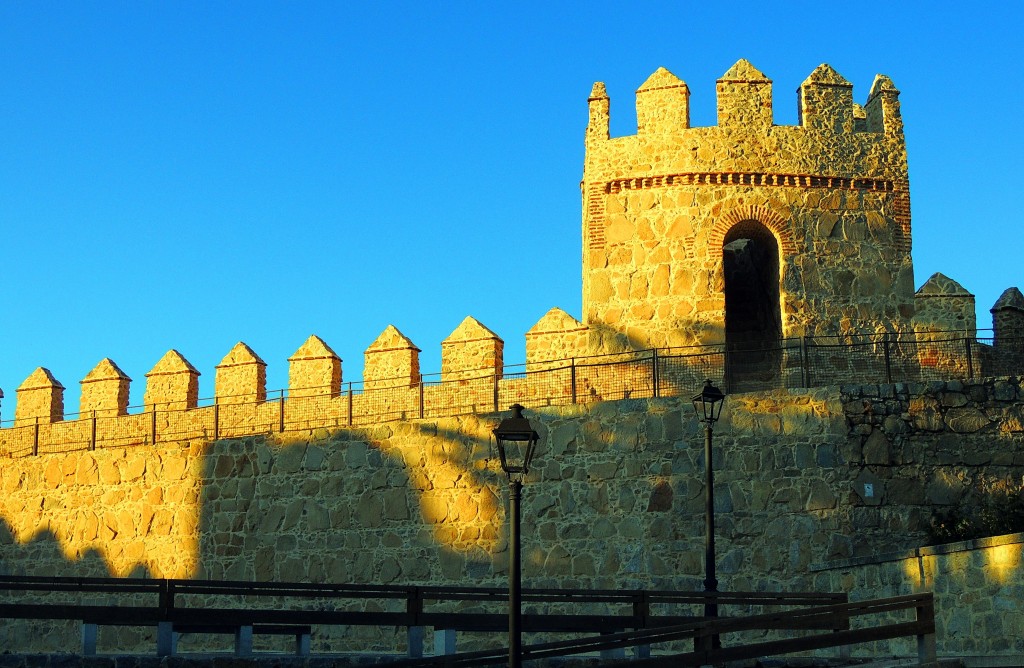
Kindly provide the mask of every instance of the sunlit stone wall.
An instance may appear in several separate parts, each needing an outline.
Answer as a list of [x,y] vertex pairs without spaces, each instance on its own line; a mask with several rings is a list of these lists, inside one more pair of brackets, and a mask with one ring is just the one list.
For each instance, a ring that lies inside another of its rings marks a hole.
[[[1024,570],[1021,566],[1024,534],[1007,535],[898,552],[889,552],[861,558],[840,560],[812,565],[815,587],[824,590],[853,592],[855,599],[884,596],[896,596],[922,592],[934,592],[939,655],[988,660],[998,657],[1020,657],[1024,653]],[[912,639],[874,643],[871,649],[879,654],[913,656],[916,652]],[[1017,665],[1005,660],[998,665]]]
[[[396,422],[365,429],[316,430],[218,441],[52,454],[0,462],[0,568],[7,574],[171,577],[376,583],[504,585],[507,575],[506,487],[489,440],[499,415]],[[731,395],[715,434],[718,575],[725,590],[801,590],[822,584],[810,565],[918,546],[931,511],[957,501],[985,482],[1022,478],[1024,465],[1024,395],[1016,378],[966,384],[954,382],[909,386],[867,386]],[[525,490],[523,516],[524,586],[546,587],[700,589],[703,576],[703,433],[687,400],[668,398],[554,407],[527,412],[543,439],[538,459]],[[857,596],[886,595],[889,589],[846,579]],[[8,623],[2,637],[20,638]],[[864,497],[864,483],[871,483],[874,496]]]

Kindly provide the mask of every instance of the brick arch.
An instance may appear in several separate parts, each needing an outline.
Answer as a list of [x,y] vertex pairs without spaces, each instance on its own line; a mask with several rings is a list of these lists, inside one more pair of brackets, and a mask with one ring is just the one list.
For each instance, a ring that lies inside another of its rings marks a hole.
[[731,209],[719,218],[709,235],[708,248],[719,248],[723,245],[725,236],[732,227],[741,222],[751,220],[761,223],[775,235],[779,243],[780,251],[784,257],[795,255],[798,251],[791,230],[786,223],[786,219],[775,211],[766,207],[753,205],[745,205]]

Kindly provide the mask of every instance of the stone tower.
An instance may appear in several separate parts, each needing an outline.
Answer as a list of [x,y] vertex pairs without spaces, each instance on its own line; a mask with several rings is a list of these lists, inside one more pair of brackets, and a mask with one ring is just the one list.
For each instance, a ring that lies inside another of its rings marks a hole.
[[799,125],[782,127],[773,123],[771,79],[741,59],[717,81],[718,125],[690,128],[688,85],[661,67],[636,92],[637,135],[609,137],[610,101],[602,83],[595,84],[590,97],[583,182],[583,310],[593,352],[717,343],[759,347],[785,337],[871,334],[912,331],[914,296],[907,159],[897,90],[887,76],[877,76],[863,108],[853,102],[852,85],[827,64],[817,67],[799,87]]

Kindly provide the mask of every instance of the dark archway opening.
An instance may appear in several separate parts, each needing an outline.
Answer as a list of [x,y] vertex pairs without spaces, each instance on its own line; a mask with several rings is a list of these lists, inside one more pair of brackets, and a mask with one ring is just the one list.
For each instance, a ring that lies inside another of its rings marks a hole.
[[782,325],[780,297],[780,261],[778,244],[773,234],[761,223],[752,220],[741,222],[730,229],[723,242],[723,255],[727,357],[726,373],[732,391],[742,387],[745,380],[760,383],[780,378]]

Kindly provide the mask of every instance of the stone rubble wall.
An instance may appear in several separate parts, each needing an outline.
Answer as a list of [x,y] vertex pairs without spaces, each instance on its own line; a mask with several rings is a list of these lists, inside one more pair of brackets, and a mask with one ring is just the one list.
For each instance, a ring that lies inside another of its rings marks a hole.
[[[492,414],[221,440],[53,454],[0,461],[0,566],[6,574],[169,577],[407,584],[465,584],[503,586],[507,576],[506,488],[489,436],[500,415]],[[972,383],[849,387],[730,395],[715,435],[718,576],[726,590],[805,590],[822,584],[810,565],[920,546],[931,511],[949,505],[986,480],[1021,480],[1024,470],[1024,396],[1017,378]],[[662,398],[546,408],[526,413],[542,436],[542,448],[523,495],[524,587],[701,589],[703,576],[703,431],[686,399]],[[17,624],[3,623],[0,641],[22,643]],[[865,597],[890,594],[855,582],[851,595]],[[863,499],[864,481],[873,483],[874,497]],[[338,638],[325,637],[321,646],[340,647]]]
[[[1021,566],[1024,542],[1024,533],[1002,536],[812,565],[815,587],[822,590],[855,592],[856,598],[895,596],[924,592],[934,592],[937,634],[940,656],[959,657],[971,661],[966,665],[1019,665],[1024,655],[1024,570]],[[875,644],[877,653],[892,656],[913,656],[917,653],[913,638]]]

